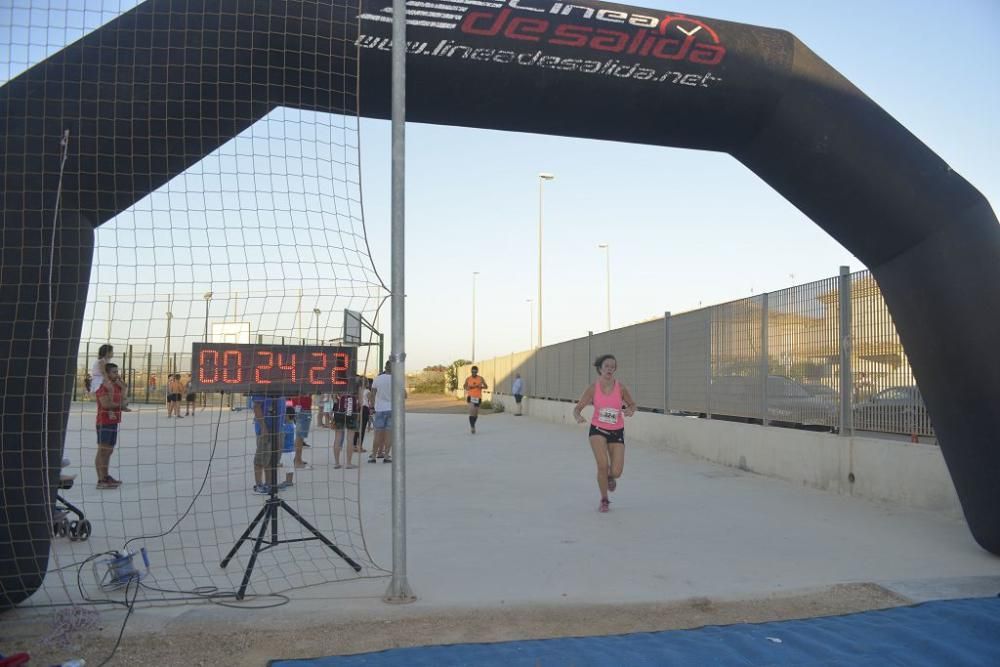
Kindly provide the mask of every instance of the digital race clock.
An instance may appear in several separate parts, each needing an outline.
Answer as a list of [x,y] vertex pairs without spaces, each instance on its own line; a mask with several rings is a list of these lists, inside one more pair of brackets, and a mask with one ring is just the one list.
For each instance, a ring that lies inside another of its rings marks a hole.
[[310,345],[193,343],[191,385],[194,392],[262,393],[293,395],[352,390],[357,367],[356,348],[348,347]]

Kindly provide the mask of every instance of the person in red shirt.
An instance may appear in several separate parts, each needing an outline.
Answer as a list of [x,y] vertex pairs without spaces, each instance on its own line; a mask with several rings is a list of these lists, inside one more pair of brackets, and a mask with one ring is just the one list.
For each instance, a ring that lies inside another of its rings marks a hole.
[[97,403],[96,429],[98,450],[95,459],[98,489],[115,489],[122,483],[109,475],[109,466],[111,455],[117,442],[118,430],[123,411],[131,411],[125,404],[123,393],[123,384],[120,380],[118,366],[110,362],[105,365],[105,377],[100,387],[95,392]]

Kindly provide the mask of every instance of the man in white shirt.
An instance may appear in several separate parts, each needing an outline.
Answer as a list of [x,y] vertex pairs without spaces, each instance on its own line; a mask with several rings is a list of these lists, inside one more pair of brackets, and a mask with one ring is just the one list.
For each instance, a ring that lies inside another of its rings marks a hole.
[[383,372],[376,377],[372,384],[370,398],[373,414],[374,438],[373,451],[368,459],[369,463],[375,463],[378,458],[383,458],[383,463],[391,463],[391,439],[390,435],[392,402],[392,390],[391,361],[387,361]]
[[524,384],[522,379],[520,373],[516,373],[515,379],[512,385],[512,393],[515,399],[517,408],[516,416],[522,416],[522,403],[524,387]]

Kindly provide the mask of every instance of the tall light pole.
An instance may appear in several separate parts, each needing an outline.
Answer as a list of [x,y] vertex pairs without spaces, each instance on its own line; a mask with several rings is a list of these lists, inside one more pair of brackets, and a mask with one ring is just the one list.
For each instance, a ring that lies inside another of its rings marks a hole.
[[171,325],[173,317],[173,314],[169,308],[173,307],[168,305],[168,309],[166,313],[166,366],[168,375],[172,373],[171,360]]
[[543,224],[543,182],[552,180],[556,177],[550,173],[539,173],[539,199],[538,222],[538,292],[537,296],[538,318],[538,334],[537,347],[543,346],[542,330],[542,256]]
[[320,337],[320,317],[321,311],[318,307],[313,309],[313,312],[315,316],[316,331],[317,339],[317,345],[323,344]]
[[611,327],[611,299],[610,276],[610,243],[601,243],[597,247],[605,250],[606,258],[606,290],[607,294],[606,311],[606,330],[610,331]]
[[533,349],[534,345],[534,311],[533,307],[534,299],[525,299],[528,305],[529,315],[529,349]]
[[210,302],[213,297],[213,292],[208,290],[203,296],[206,305],[205,310],[204,330],[203,339],[204,342],[208,342],[208,332],[209,312],[209,308]]
[[[206,306],[205,311],[204,332],[203,341],[207,343],[208,341],[208,332],[209,310],[210,302],[213,296],[213,291],[208,291],[203,296]],[[203,393],[201,395],[201,403],[203,410],[207,405],[207,394]]]
[[477,276],[481,273],[475,270],[472,274],[472,352],[471,361],[475,362],[476,332],[476,288]]

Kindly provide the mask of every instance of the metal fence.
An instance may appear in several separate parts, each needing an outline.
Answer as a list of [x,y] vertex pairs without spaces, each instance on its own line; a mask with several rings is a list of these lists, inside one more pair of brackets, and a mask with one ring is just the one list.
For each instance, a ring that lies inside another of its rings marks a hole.
[[[850,274],[845,267],[839,276],[676,315],[665,313],[663,318],[526,351],[475,362],[494,391],[510,395],[514,374],[521,374],[528,397],[574,402],[595,377],[592,361],[598,354],[611,353],[618,359],[618,377],[629,385],[642,410],[852,433],[863,431],[933,437],[933,428],[894,325],[878,287],[868,270]],[[470,365],[459,369],[459,386],[469,374]]]

